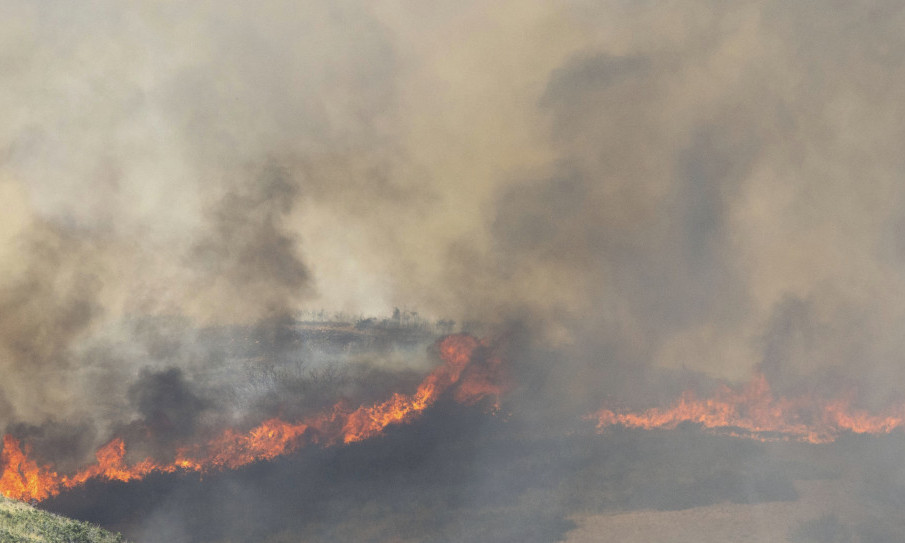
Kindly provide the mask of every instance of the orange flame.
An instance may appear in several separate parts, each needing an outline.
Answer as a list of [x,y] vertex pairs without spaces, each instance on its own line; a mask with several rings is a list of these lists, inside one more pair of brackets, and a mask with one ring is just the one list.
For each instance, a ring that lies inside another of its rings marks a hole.
[[714,431],[766,441],[783,439],[814,443],[826,443],[834,441],[844,432],[859,434],[875,434],[888,433],[905,424],[905,406],[900,406],[885,413],[877,415],[852,407],[850,402],[845,400],[824,401],[805,397],[791,399],[774,397],[765,376],[758,375],[743,387],[737,390],[724,385],[710,398],[700,399],[690,392],[685,393],[670,409],[653,408],[640,412],[618,412],[608,409],[602,409],[591,416],[597,423],[598,431],[616,425],[630,428],[653,429],[672,429],[683,423],[693,423]]
[[39,467],[35,461],[28,458],[29,449],[26,445],[24,452],[18,440],[7,434],[3,441],[3,450],[0,456],[0,463],[3,467],[2,476],[0,476],[0,490],[6,496],[17,499],[33,499],[42,500],[54,494],[54,489],[58,488],[61,478],[48,467]]
[[457,385],[453,398],[468,405],[489,397],[497,401],[502,391],[499,383],[501,359],[495,356],[476,357],[475,352],[483,343],[467,334],[446,336],[439,344],[440,355],[444,362],[424,379],[412,395],[397,393],[383,402],[350,410],[339,403],[330,410],[300,422],[288,422],[275,418],[265,421],[245,434],[227,429],[207,444],[180,448],[172,463],[159,463],[149,458],[132,465],[125,462],[126,446],[122,439],[116,437],[96,452],[96,463],[72,475],[60,475],[49,466],[40,466],[28,457],[30,451],[27,446],[23,450],[18,440],[9,435],[5,436],[0,464],[0,494],[19,500],[43,500],[94,478],[127,482],[141,479],[150,473],[170,473],[178,471],[201,472],[228,468],[233,469],[256,461],[271,459],[295,451],[303,441],[327,446],[364,440],[380,434],[387,426],[411,421],[416,415],[434,403],[445,392]]

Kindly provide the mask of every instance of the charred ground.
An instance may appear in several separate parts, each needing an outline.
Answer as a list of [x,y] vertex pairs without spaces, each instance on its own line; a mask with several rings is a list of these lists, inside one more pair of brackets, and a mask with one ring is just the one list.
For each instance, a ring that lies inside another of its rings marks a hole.
[[771,455],[764,444],[703,434],[692,426],[669,432],[615,431],[603,437],[577,427],[567,432],[527,428],[519,417],[490,416],[481,406],[467,407],[444,400],[411,424],[394,427],[378,438],[344,446],[307,449],[273,462],[261,462],[233,472],[210,473],[204,476],[157,475],[133,484],[96,482],[44,502],[46,509],[115,528],[140,541],[340,541],[561,541],[575,525],[571,518],[577,514],[639,509],[682,509],[722,502],[749,503],[797,498],[791,479],[802,476],[801,466]]

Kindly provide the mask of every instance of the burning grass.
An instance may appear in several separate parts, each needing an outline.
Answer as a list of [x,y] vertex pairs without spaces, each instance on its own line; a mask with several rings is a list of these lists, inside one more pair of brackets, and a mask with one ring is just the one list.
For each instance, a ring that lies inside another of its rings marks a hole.
[[853,407],[850,398],[827,399],[805,396],[787,398],[774,395],[764,375],[756,375],[742,387],[721,386],[712,396],[700,398],[688,390],[669,408],[653,408],[636,412],[619,412],[605,408],[591,415],[601,432],[612,426],[647,429],[672,429],[684,423],[691,423],[719,433],[764,441],[789,440],[817,444],[833,442],[844,434],[887,434],[902,427],[905,422],[905,405],[892,406],[882,413],[873,413]]
[[[385,541],[557,541],[573,528],[576,515],[642,510],[682,510],[721,503],[747,504],[797,499],[794,480],[810,476],[777,452],[788,446],[807,453],[860,445],[860,438],[892,439],[898,436],[896,420],[874,418],[840,404],[776,398],[762,378],[745,387],[722,387],[712,398],[696,399],[688,394],[670,411],[661,408],[637,412],[600,411],[594,419],[603,435],[594,434],[592,424],[577,415],[549,420],[536,407],[529,388],[506,388],[513,369],[502,366],[503,346],[465,334],[454,334],[437,341],[432,350],[440,363],[417,379],[373,397],[341,400],[291,417],[265,416],[246,426],[218,430],[189,444],[176,443],[169,460],[145,459],[129,447],[138,432],[113,439],[96,452],[96,462],[75,473],[40,463],[25,439],[5,438],[0,485],[9,496],[41,499],[47,509],[108,526],[145,541],[229,543],[252,540],[264,542],[362,540]],[[177,375],[163,374],[167,390],[183,391]],[[814,406],[833,408],[822,418],[811,412]],[[856,435],[861,423],[876,436]],[[804,434],[833,439],[793,439]],[[179,533],[182,540],[153,535]],[[194,395],[184,394],[195,407]]]
[[666,431],[617,430],[602,439],[595,434],[566,432],[541,437],[524,431],[524,420],[491,416],[481,405],[465,406],[448,397],[430,407],[413,423],[393,426],[376,438],[336,447],[310,447],[271,461],[254,463],[233,471],[214,472],[201,478],[159,473],[132,483],[94,481],[43,502],[42,507],[109,526],[130,535],[166,533],[174,527],[191,536],[184,541],[212,543],[305,541],[458,542],[500,543],[509,541],[544,542],[561,540],[574,526],[573,515],[644,509],[681,509],[722,502],[747,503],[796,499],[789,471],[765,452],[768,444],[704,434],[692,426]]
[[0,467],[0,494],[20,500],[44,500],[64,490],[80,486],[95,478],[127,482],[142,479],[153,473],[197,472],[204,473],[224,469],[234,469],[261,460],[269,460],[292,452],[304,444],[330,445],[347,444],[373,438],[392,425],[409,422],[449,391],[458,402],[469,405],[488,397],[497,398],[501,391],[500,378],[500,358],[489,352],[475,354],[487,348],[478,339],[465,334],[445,336],[437,345],[443,363],[425,377],[413,394],[395,393],[387,399],[373,404],[350,408],[341,401],[328,410],[294,423],[272,417],[244,433],[228,428],[204,445],[179,447],[172,462],[165,463],[149,458],[133,463],[126,461],[126,442],[117,436],[97,451],[95,463],[73,474],[60,474],[52,466],[40,464],[31,457],[29,448],[11,435],[4,436]]

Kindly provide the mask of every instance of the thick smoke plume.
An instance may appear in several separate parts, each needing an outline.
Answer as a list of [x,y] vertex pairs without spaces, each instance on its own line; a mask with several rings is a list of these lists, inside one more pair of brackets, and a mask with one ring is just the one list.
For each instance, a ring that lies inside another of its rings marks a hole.
[[572,427],[603,405],[643,408],[672,401],[682,391],[762,374],[777,395],[848,396],[860,408],[877,410],[902,402],[905,272],[902,99],[905,83],[905,10],[895,1],[813,3],[776,1],[651,3],[630,1],[429,2],[329,0],[240,2],[5,2],[0,5],[0,377],[0,431],[30,442],[35,454],[65,470],[92,461],[95,449],[117,434],[139,445],[137,454],[168,455],[175,443],[198,441],[226,427],[248,428],[275,414],[298,420],[342,398],[357,404],[380,401],[400,387],[413,387],[436,364],[435,337],[458,330],[508,338],[510,388],[505,409],[530,429]]

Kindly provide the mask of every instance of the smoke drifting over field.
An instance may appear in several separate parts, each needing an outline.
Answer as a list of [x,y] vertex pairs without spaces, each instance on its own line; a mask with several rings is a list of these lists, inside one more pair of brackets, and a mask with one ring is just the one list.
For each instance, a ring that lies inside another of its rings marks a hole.
[[[685,389],[705,391],[717,380],[741,381],[758,372],[778,396],[845,397],[857,407],[878,412],[903,402],[905,328],[905,198],[902,115],[905,86],[905,10],[896,2],[504,2],[375,2],[326,0],[242,2],[7,2],[0,6],[0,334],[0,432],[29,442],[35,456],[67,473],[93,461],[96,450],[116,435],[138,447],[130,454],[167,459],[176,446],[210,438],[225,427],[249,428],[272,416],[300,421],[341,399],[352,406],[376,404],[400,389],[409,394],[438,363],[436,338],[460,330],[507,341],[507,390],[503,409],[531,431],[582,424],[582,417],[603,408],[644,408],[669,402]],[[348,324],[301,325],[322,310],[345,313]]]

